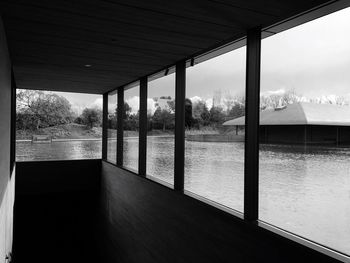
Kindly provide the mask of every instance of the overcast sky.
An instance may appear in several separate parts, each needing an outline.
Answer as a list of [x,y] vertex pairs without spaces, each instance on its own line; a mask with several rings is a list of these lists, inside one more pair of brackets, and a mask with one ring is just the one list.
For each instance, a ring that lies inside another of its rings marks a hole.
[[72,106],[73,111],[74,111],[80,115],[84,108],[86,108],[97,107],[102,109],[102,95],[96,95],[80,93],[75,93],[57,92],[53,92],[68,99]]
[[[333,95],[342,96],[350,96],[350,7],[329,15],[262,40],[261,77],[261,91],[267,93],[276,91],[281,92],[292,89],[300,95],[310,98]],[[187,85],[186,96],[190,98],[197,96],[205,100],[211,99],[216,91],[221,90],[222,94],[243,95],[245,91],[245,47],[244,47],[196,65],[187,69]],[[175,81],[174,74],[170,75],[154,81],[149,84],[149,98],[169,95],[173,97]],[[77,94],[63,95],[76,107],[82,108],[86,106],[102,104],[102,96]],[[138,101],[136,89],[125,92],[125,99],[136,105]]]

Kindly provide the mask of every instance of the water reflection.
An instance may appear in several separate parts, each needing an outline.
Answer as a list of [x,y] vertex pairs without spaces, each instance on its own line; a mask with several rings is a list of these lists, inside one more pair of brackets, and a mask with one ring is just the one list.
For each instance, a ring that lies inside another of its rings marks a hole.
[[139,171],[138,170],[138,154],[139,150],[138,148],[139,142],[139,138],[137,137],[124,137],[123,146],[123,166],[135,172]]
[[108,143],[107,148],[107,160],[112,163],[116,164],[117,150],[117,140],[115,139],[111,139],[109,138],[107,142]]
[[185,170],[185,189],[224,205],[243,212],[244,166],[244,143],[207,143],[188,141],[186,143]]
[[66,141],[62,142],[42,143],[20,142],[16,142],[16,161],[29,161],[52,160],[61,160],[84,159],[100,159],[102,155],[102,144],[101,140],[95,140],[93,141]]
[[350,254],[350,183],[349,164],[350,150],[345,148],[335,149],[320,147],[309,147],[305,148],[292,146],[261,146],[260,157],[260,204],[259,209],[260,219],[297,234],[343,252]]
[[147,136],[147,175],[150,175],[166,182],[173,185],[174,183],[174,136],[159,137]]

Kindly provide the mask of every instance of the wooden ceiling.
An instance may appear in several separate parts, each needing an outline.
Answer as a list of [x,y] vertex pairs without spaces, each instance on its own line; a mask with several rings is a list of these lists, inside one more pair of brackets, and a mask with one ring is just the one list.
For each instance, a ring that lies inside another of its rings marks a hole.
[[14,0],[0,0],[1,15],[4,21],[16,81],[18,88],[51,90],[73,92],[96,93],[100,94],[130,82],[215,46],[244,36],[247,29],[257,26],[265,27],[325,3],[329,0],[167,0]]

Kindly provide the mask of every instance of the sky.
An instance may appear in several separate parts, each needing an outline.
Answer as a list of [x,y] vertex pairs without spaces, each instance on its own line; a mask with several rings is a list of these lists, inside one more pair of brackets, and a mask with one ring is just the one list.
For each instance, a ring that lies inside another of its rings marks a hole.
[[[350,96],[350,8],[342,10],[269,37],[262,40],[261,69],[261,93],[266,94],[282,93],[289,90],[294,90],[298,95],[310,98],[333,96]],[[235,96],[243,96],[245,92],[245,66],[246,48],[243,47],[188,68],[186,74],[186,97],[196,99],[202,99],[210,103],[214,95],[220,93],[224,96],[228,94]],[[175,97],[175,75],[171,74],[149,83],[149,108],[153,97],[170,96]],[[84,107],[102,105],[102,96],[72,93],[68,94],[59,93],[70,101],[74,109],[81,111]],[[132,88],[125,91],[125,99],[135,111],[139,104],[138,92],[139,88]]]
[[102,100],[102,95],[87,94],[81,93],[77,93],[57,92],[51,92],[57,94],[64,97],[70,102],[72,106],[72,110],[78,114],[81,114],[85,107],[86,108],[93,108],[97,107],[101,109],[102,109],[102,104],[103,98]]
[[261,91],[265,92],[270,90],[293,89],[302,96],[311,97],[316,97],[324,95],[331,95],[344,96],[350,93],[350,25],[350,7],[286,31],[280,33],[265,39],[262,41],[261,76]]

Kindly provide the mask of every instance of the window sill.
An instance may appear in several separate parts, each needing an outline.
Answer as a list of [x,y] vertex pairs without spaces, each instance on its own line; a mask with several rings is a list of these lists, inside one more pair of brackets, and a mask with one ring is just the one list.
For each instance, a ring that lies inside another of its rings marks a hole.
[[243,213],[233,209],[233,208],[228,207],[216,202],[201,196],[192,192],[185,190],[184,193],[186,195],[193,198],[216,208],[232,215],[240,219],[244,220],[244,216]]
[[307,239],[287,231],[262,221],[257,220],[257,225],[262,228],[274,233],[288,239],[304,246],[333,258],[343,262],[350,262],[350,256],[329,248],[323,245],[318,244],[313,241]]
[[169,183],[154,176],[150,175],[146,175],[146,178],[157,183],[162,185],[166,187],[174,190],[174,185],[173,185]]

